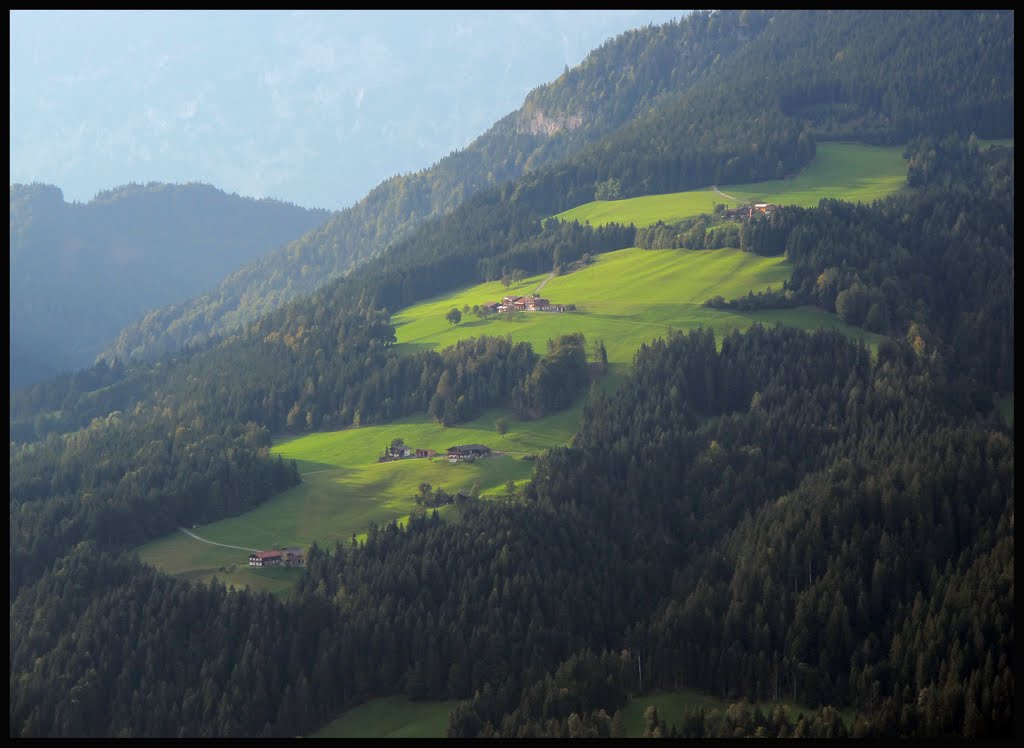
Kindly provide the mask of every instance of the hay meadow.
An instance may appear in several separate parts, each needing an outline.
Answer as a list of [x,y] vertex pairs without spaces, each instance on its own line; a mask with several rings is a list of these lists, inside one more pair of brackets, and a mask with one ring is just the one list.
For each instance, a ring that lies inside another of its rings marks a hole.
[[610,201],[594,201],[558,214],[556,218],[598,225],[614,222],[647,226],[660,221],[671,223],[702,214],[712,214],[715,204],[722,203],[732,207],[741,203],[760,202],[815,208],[823,197],[868,203],[905,188],[907,167],[902,146],[873,146],[851,143],[826,142],[817,144],[815,158],[801,173],[785,179],[741,184],[708,186],[702,189]]

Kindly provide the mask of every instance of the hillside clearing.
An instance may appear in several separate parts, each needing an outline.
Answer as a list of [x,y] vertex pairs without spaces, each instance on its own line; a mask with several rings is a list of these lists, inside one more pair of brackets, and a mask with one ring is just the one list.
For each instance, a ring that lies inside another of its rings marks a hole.
[[[882,147],[851,143],[818,143],[815,158],[803,172],[790,178],[732,185],[717,185],[717,192],[711,187],[670,194],[654,195],[611,201],[593,201],[554,216],[562,220],[601,225],[613,222],[648,226],[660,221],[671,223],[702,214],[712,214],[715,203],[726,203],[729,207],[741,202],[768,202],[780,205],[817,206],[821,198],[829,197],[848,201],[869,203],[893,193],[905,187],[907,166],[902,156],[903,146]],[[731,201],[720,193],[736,198]]]
[[[211,544],[216,543],[264,549],[316,543],[332,549],[336,542],[349,543],[353,534],[363,538],[371,521],[381,526],[395,519],[402,523],[417,507],[413,499],[422,481],[450,492],[478,490],[482,495],[502,495],[509,480],[519,485],[530,478],[533,463],[523,458],[555,445],[568,443],[576,429],[582,398],[575,407],[535,421],[522,421],[499,409],[488,410],[469,423],[447,428],[421,415],[391,423],[333,432],[323,432],[285,439],[275,446],[273,452],[297,461],[303,482],[244,514],[205,525],[195,531],[203,540],[178,532],[138,548],[140,559],[170,573],[202,581],[214,578],[237,587],[247,586],[277,592],[290,587],[302,572],[297,569],[248,567],[248,552]],[[483,442],[497,453],[490,458],[452,464],[442,457],[377,463],[386,445],[400,437],[410,446],[433,449],[442,455],[449,445]],[[498,435],[493,422],[504,416],[509,428],[504,437]],[[440,507],[441,517],[455,514],[455,506]]]
[[[672,330],[685,332],[700,326],[712,328],[719,340],[734,329],[744,330],[756,322],[772,325],[778,322],[804,329],[833,328],[876,346],[881,337],[841,323],[836,316],[811,307],[751,312],[709,309],[702,304],[717,294],[727,299],[782,286],[793,270],[783,257],[762,257],[732,249],[710,250],[645,250],[630,248],[599,255],[590,266],[569,275],[554,277],[545,286],[544,295],[554,303],[577,304],[576,313],[526,312],[498,315],[482,321],[466,315],[472,321],[452,327],[443,317],[450,307],[486,303],[507,293],[498,282],[482,284],[409,307],[393,316],[399,350],[410,352],[424,348],[440,350],[462,339],[482,335],[511,336],[514,341],[530,342],[539,353],[545,350],[547,341],[567,332],[583,332],[590,347],[603,340],[613,372],[619,376],[629,367],[639,346]],[[534,288],[543,275],[524,280],[522,289]]]

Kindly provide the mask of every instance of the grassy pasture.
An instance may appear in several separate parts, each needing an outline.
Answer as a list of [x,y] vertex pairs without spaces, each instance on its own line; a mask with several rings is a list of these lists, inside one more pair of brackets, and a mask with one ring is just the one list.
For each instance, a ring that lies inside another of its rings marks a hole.
[[[353,534],[363,537],[371,521],[381,526],[394,519],[404,521],[417,507],[412,499],[422,481],[451,492],[476,486],[485,495],[502,495],[509,479],[521,485],[532,474],[532,463],[522,458],[568,441],[576,430],[582,399],[576,407],[536,421],[521,421],[500,410],[489,410],[470,423],[446,428],[421,415],[389,424],[313,434],[282,440],[273,449],[287,459],[296,459],[304,482],[246,513],[191,530],[205,540],[244,548],[267,549],[273,546],[308,546],[314,541],[331,548],[336,541],[348,542]],[[140,547],[140,559],[170,573],[197,580],[216,578],[227,584],[282,593],[293,585],[302,570],[278,568],[258,569],[248,567],[248,551],[209,545],[179,532]],[[386,445],[399,436],[411,447],[431,448],[441,453],[454,444],[484,443],[500,454],[481,460],[451,464],[442,457],[377,463]],[[506,417],[509,431],[499,438],[493,424],[498,417]],[[442,516],[454,514],[454,506],[439,509]]]
[[[256,568],[248,567],[248,551],[235,549],[203,543],[180,532],[176,532],[145,545],[137,549],[140,559],[168,573],[195,581],[209,581],[214,578],[228,586],[239,587],[285,595],[291,590],[302,573],[301,569],[280,567]],[[191,530],[205,539],[207,525]],[[233,545],[246,545],[242,543],[229,543]]]
[[[733,329],[744,330],[756,321],[770,326],[778,322],[806,329],[836,328],[854,337],[863,337],[874,347],[880,337],[842,324],[836,316],[811,308],[741,312],[705,308],[702,302],[715,295],[731,298],[779,286],[790,277],[791,267],[782,257],[766,258],[732,249],[695,251],[687,250],[645,250],[631,248],[599,255],[591,266],[568,275],[552,278],[541,293],[555,303],[576,303],[579,311],[562,313],[526,312],[477,320],[451,327],[443,316],[450,307],[478,304],[499,299],[506,292],[498,282],[480,285],[407,308],[393,317],[399,350],[441,349],[464,338],[482,335],[511,335],[513,340],[530,342],[539,353],[545,351],[547,340],[568,332],[583,331],[590,346],[603,339],[613,373],[617,377],[627,369],[640,345],[671,330],[686,331],[702,325],[713,328],[719,340]],[[533,290],[545,275],[525,280],[517,294]]]
[[660,220],[669,223],[703,214],[711,214],[715,203],[723,203],[729,206],[752,201],[814,208],[822,197],[832,197],[854,202],[869,203],[901,189],[906,183],[906,163],[902,157],[903,146],[883,147],[839,142],[818,144],[815,159],[803,172],[790,178],[734,185],[718,185],[719,191],[736,199],[730,200],[715,192],[709,187],[677,193],[646,196],[613,201],[594,201],[558,214],[556,218],[602,225],[612,222],[649,226]]
[[[667,729],[678,723],[685,713],[697,708],[725,710],[734,702],[718,698],[693,689],[683,689],[675,692],[664,692],[636,697],[629,700],[623,710],[624,723],[627,737],[641,737],[644,729],[644,712],[648,706],[654,705],[658,711],[659,719],[665,722]],[[781,699],[780,702],[788,709],[791,723],[795,724],[801,713],[811,713],[807,707],[789,699]],[[846,708],[837,710],[847,729],[851,729],[855,715],[853,710]],[[762,702],[757,705],[766,713],[775,707],[775,703]]]
[[347,711],[311,737],[316,738],[444,738],[447,727],[449,713],[458,701],[441,701],[412,702],[402,695],[377,698]]

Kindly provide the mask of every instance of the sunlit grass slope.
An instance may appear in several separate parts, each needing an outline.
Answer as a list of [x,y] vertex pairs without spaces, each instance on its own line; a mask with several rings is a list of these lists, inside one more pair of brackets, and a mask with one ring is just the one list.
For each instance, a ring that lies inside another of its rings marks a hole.
[[[705,308],[702,302],[718,294],[728,299],[780,286],[791,276],[791,266],[782,257],[766,258],[732,249],[696,251],[684,250],[645,250],[631,248],[599,255],[591,266],[571,274],[550,279],[541,292],[554,303],[578,305],[575,313],[526,312],[478,320],[472,315],[463,315],[464,322],[453,327],[443,318],[448,309],[498,300],[506,292],[499,283],[484,284],[407,308],[394,316],[399,350],[442,349],[464,338],[486,335],[511,335],[514,341],[527,341],[543,354],[548,340],[569,332],[583,331],[590,346],[603,339],[610,363],[617,372],[630,365],[639,346],[672,330],[685,331],[701,326],[713,328],[719,341],[733,329],[745,330],[755,322],[771,325],[780,322],[805,329],[836,328],[853,337],[864,337],[874,347],[879,337],[842,324],[836,316],[811,308],[741,312]],[[540,275],[523,283],[515,292],[528,293],[544,278]]]
[[443,738],[446,732],[450,710],[459,702],[453,701],[441,701],[412,702],[403,696],[389,696],[372,700],[346,712],[310,737],[319,738]]
[[646,196],[613,201],[595,201],[558,214],[556,218],[600,225],[612,222],[645,226],[661,221],[671,223],[702,214],[712,214],[715,203],[723,203],[730,206],[753,201],[814,208],[822,197],[869,203],[905,187],[907,166],[902,156],[903,146],[884,147],[847,143],[818,143],[813,162],[800,174],[786,179],[734,185],[718,185],[718,190],[734,199],[727,198],[708,187],[679,193]]
[[[384,425],[312,434],[282,441],[272,450],[287,459],[295,459],[303,476],[302,484],[280,494],[249,512],[190,530],[205,540],[252,549],[298,545],[306,548],[314,541],[331,549],[336,541],[348,542],[353,534],[363,537],[371,521],[381,526],[394,519],[402,521],[417,507],[412,498],[423,481],[452,493],[477,487],[483,495],[501,494],[510,479],[520,485],[530,477],[533,465],[525,457],[570,440],[578,421],[581,400],[575,408],[533,421],[521,421],[501,410],[489,410],[470,423],[447,428],[420,416]],[[205,581],[215,576],[224,583],[279,592],[292,586],[300,571],[289,569],[253,569],[248,566],[248,551],[207,544],[179,532],[139,548],[140,558],[167,572]],[[433,449],[443,455],[448,446],[481,442],[500,454],[470,463],[451,464],[441,457],[377,463],[384,449],[394,438],[402,438],[408,446]],[[501,438],[493,425],[498,417],[505,417],[509,431]],[[442,516],[453,513],[454,506],[440,509]]]

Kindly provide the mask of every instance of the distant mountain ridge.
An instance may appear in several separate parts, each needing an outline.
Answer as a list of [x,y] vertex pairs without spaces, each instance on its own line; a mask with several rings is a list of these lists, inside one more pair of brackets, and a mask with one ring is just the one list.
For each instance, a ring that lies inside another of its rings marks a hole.
[[59,187],[37,184],[10,186],[10,286],[11,384],[12,390],[64,370],[88,367],[124,326],[152,308],[187,298],[232,270],[327,220],[327,210],[311,210],[273,200],[256,200],[228,194],[210,185],[152,183],[145,185],[132,184],[99,193],[89,203],[66,203]]

